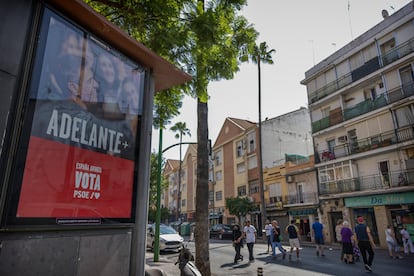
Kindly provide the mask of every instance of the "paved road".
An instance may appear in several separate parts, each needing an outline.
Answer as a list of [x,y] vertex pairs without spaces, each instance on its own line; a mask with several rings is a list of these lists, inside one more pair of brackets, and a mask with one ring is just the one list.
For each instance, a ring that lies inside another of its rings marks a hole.
[[[301,260],[297,261],[295,255],[292,256],[292,262],[287,259],[282,260],[280,252],[276,260],[266,253],[267,245],[259,243],[254,246],[255,260],[252,264],[245,260],[248,256],[247,247],[242,248],[242,253],[245,258],[244,262],[233,265],[234,249],[229,241],[224,241],[210,240],[210,262],[212,275],[216,276],[249,275],[257,275],[259,267],[263,269],[263,275],[284,275],[288,276],[317,275],[344,275],[348,276],[367,275],[363,267],[362,260],[354,264],[347,264],[339,262],[339,250],[335,248],[331,250],[326,250],[325,257],[317,257],[314,248],[304,246],[301,250]],[[408,275],[414,275],[414,254],[406,256],[401,260],[389,259],[387,251],[378,249],[377,248],[371,275],[393,275],[397,276]],[[162,256],[175,261],[176,259],[176,254],[167,254]],[[194,244],[190,243],[188,246],[194,253]],[[285,244],[285,249],[290,249]]]

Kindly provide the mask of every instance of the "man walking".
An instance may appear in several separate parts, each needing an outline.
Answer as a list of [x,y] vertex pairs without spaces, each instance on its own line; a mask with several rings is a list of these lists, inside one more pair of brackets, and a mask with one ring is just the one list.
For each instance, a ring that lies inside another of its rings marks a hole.
[[272,245],[271,239],[272,231],[272,225],[269,220],[266,220],[266,225],[264,229],[266,236],[268,248],[267,246],[267,253],[271,252],[270,251],[270,249]]
[[289,239],[290,248],[289,261],[291,261],[292,257],[293,248],[296,248],[296,252],[297,260],[300,261],[299,255],[300,253],[300,245],[299,240],[298,229],[296,225],[295,226],[295,221],[296,220],[292,219],[290,224],[286,227],[285,232],[288,233]]
[[317,218],[316,216],[315,221],[312,225],[312,232],[316,246],[316,255],[319,256],[325,256],[324,253],[324,241],[323,228],[323,224],[320,223],[318,216]]
[[[355,227],[355,234],[358,244],[359,249],[360,249],[364,264],[364,267],[367,272],[372,272],[372,268],[371,268],[374,256],[374,252],[372,248],[374,245],[373,239],[372,238],[371,231],[367,225],[365,224],[365,220],[363,216],[358,216],[357,219],[357,223],[358,223]],[[367,256],[367,252],[368,254],[368,259]]]
[[246,240],[246,244],[249,252],[249,261],[252,262],[254,261],[253,252],[253,248],[256,238],[256,230],[254,226],[250,224],[250,220],[247,220],[246,224],[244,227],[243,231],[243,235]]

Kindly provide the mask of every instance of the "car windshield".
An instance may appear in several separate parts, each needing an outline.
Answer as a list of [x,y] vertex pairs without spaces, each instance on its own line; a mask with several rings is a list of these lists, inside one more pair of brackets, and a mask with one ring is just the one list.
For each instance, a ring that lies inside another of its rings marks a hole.
[[160,234],[176,234],[177,232],[171,227],[164,225],[160,225]]

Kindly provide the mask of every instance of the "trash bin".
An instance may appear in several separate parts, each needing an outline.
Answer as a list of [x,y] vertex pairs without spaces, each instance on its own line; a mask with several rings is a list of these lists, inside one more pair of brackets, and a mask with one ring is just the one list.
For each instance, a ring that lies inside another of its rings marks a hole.
[[190,223],[187,222],[183,222],[181,225],[180,234],[183,236],[189,236],[190,234]]

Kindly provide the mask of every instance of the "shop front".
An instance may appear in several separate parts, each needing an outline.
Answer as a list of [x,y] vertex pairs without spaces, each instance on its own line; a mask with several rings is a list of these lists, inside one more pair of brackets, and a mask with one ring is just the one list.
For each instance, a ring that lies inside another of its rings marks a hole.
[[386,248],[385,235],[385,230],[389,224],[394,228],[397,240],[401,243],[400,229],[405,226],[409,229],[410,235],[414,237],[414,192],[406,192],[400,193],[379,194],[359,197],[345,198],[345,206],[350,209],[350,212],[353,225],[355,225],[356,218],[359,216],[365,216],[367,224],[370,227],[375,243],[380,245],[382,248]]
[[295,220],[296,225],[298,226],[302,242],[303,241],[311,242],[311,221],[314,221],[314,219],[317,215],[317,211],[316,207],[314,208],[296,209],[292,209],[288,211],[289,217],[290,215],[291,220]]

